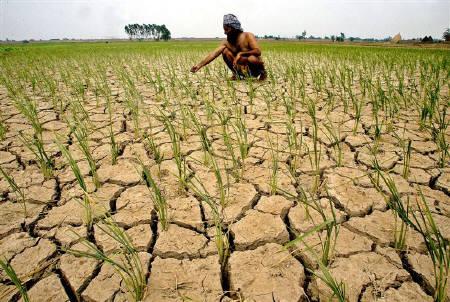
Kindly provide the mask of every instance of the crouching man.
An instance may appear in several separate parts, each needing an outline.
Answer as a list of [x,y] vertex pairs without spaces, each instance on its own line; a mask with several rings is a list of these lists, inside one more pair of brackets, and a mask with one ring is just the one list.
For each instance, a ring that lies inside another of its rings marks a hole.
[[227,37],[214,51],[209,54],[199,63],[191,68],[191,72],[195,73],[201,68],[208,64],[221,55],[229,69],[233,72],[232,80],[241,79],[247,77],[259,78],[259,80],[264,80],[268,77],[261,56],[261,51],[254,35],[249,32],[244,32],[239,21],[235,15],[231,14],[224,15],[223,25],[224,31]]

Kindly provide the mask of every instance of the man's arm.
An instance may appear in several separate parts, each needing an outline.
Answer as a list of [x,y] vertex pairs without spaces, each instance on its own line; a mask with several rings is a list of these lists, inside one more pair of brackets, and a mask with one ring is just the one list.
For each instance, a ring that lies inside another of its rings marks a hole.
[[195,73],[196,72],[201,68],[208,64],[218,57],[223,51],[226,48],[225,43],[223,43],[218,47],[215,50],[209,54],[199,63],[191,68],[191,72]]

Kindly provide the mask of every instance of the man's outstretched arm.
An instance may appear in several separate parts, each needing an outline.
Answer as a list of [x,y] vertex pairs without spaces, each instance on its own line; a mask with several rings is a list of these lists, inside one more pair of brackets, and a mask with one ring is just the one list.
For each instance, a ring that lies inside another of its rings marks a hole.
[[205,57],[201,62],[191,68],[191,72],[195,73],[196,72],[201,68],[208,64],[218,57],[223,51],[226,47],[225,44],[222,44],[212,52]]

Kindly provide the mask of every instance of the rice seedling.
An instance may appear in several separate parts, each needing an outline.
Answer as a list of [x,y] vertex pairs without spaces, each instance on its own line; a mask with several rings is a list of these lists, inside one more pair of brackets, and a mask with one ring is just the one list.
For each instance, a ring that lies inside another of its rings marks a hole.
[[1,116],[1,113],[0,116],[0,141],[4,140],[6,136],[7,131],[7,127],[4,121]]
[[330,120],[328,124],[323,123],[324,128],[325,127],[326,131],[322,131],[331,143],[332,144],[330,144],[333,149],[335,155],[336,161],[338,167],[342,166],[342,162],[343,154],[341,138],[341,126],[342,122],[339,122],[337,127],[336,128]]
[[405,204],[401,198],[396,185],[392,178],[388,175],[386,175],[379,170],[376,171],[387,187],[390,193],[388,200],[388,205],[408,227],[419,233],[423,239],[433,264],[434,281],[435,280],[433,297],[436,302],[441,302],[446,301],[448,280],[450,269],[450,242],[444,237],[436,223],[430,210],[425,197],[419,186],[419,198],[416,199],[416,204],[417,210],[410,209],[409,202]]
[[53,175],[54,162],[47,154],[45,150],[44,143],[41,133],[36,133],[32,136],[27,135],[20,131],[19,134],[19,138],[23,144],[25,146],[32,152],[36,159],[38,165],[45,179],[50,179]]
[[146,289],[146,278],[142,263],[138,253],[131,240],[125,231],[119,227],[113,218],[106,216],[97,224],[98,228],[117,243],[120,247],[119,252],[111,255],[108,255],[101,250],[93,243],[83,237],[78,236],[81,244],[83,244],[87,251],[71,249],[65,249],[66,252],[77,257],[85,257],[95,259],[103,262],[107,265],[111,265],[120,276],[129,294],[132,301],[142,301],[145,295]]
[[119,155],[119,147],[116,142],[113,127],[113,107],[110,96],[111,94],[109,87],[105,84],[108,87],[106,93],[105,91],[106,98],[106,102],[109,120],[109,127],[108,131],[110,144],[111,160],[111,164],[114,165],[117,163],[117,159]]
[[83,201],[78,201],[84,209],[85,216],[84,221],[89,230],[91,229],[93,224],[93,213],[91,205],[91,200],[89,196],[87,186],[83,175],[77,163],[73,158],[71,153],[61,142],[61,138],[57,137],[56,141],[55,141],[59,149],[67,161],[75,177],[78,184],[83,192]]
[[158,177],[162,176],[161,175],[160,170],[161,164],[164,159],[164,155],[162,153],[160,148],[156,143],[152,135],[150,135],[144,134],[145,142],[153,157],[158,166]]
[[7,182],[10,187],[22,204],[24,212],[24,217],[28,217],[27,216],[26,200],[24,191],[19,186],[11,175],[9,175],[0,165],[0,173]]
[[239,148],[240,158],[241,174],[241,178],[244,172],[245,166],[245,161],[248,156],[250,150],[251,144],[248,140],[247,129],[245,123],[245,122],[240,115],[236,119],[235,123],[232,123],[231,125],[233,129]]
[[312,132],[311,134],[313,142],[313,147],[312,156],[310,150],[308,150],[308,155],[310,159],[311,166],[315,172],[315,178],[313,188],[313,192],[316,192],[319,186],[320,178],[320,168],[321,150],[321,146],[318,140],[318,133],[319,129],[317,120],[316,115],[316,105],[313,99],[309,99],[307,102],[307,108],[309,117],[312,119]]
[[165,115],[161,110],[160,112],[162,121],[168,133],[171,140],[173,157],[175,161],[177,167],[178,173],[178,178],[182,186],[185,186],[189,174],[187,166],[184,158],[181,153],[180,141],[180,137],[169,117]]
[[295,125],[292,121],[293,120],[288,119],[286,123],[286,133],[288,145],[289,152],[291,156],[291,158],[289,164],[289,169],[291,173],[295,173],[295,172],[297,168],[299,158],[302,144],[303,133],[300,133],[300,137],[299,139]]
[[216,203],[204,186],[202,182],[195,176],[188,181],[187,187],[204,202],[210,207],[213,218],[213,221],[215,229],[215,241],[220,263],[223,267],[225,264],[230,252],[230,247],[228,239],[225,235],[223,231],[223,224],[221,216],[221,211],[218,207]]
[[89,139],[86,127],[81,123],[76,124],[71,126],[72,132],[76,138],[80,149],[84,155],[88,163],[90,168],[90,172],[92,176],[95,187],[98,189],[101,185],[98,179],[96,162],[91,153],[88,141]]
[[276,136],[276,142],[275,149],[273,143],[270,137],[270,135],[268,135],[267,141],[268,139],[271,155],[271,166],[270,187],[270,194],[273,195],[277,193],[277,186],[278,188],[277,181],[277,175],[279,167],[279,153],[278,140],[278,136]]
[[332,293],[330,300],[335,297],[341,302],[348,301],[346,296],[345,289],[345,285],[342,281],[338,282],[332,275],[328,268],[328,262],[323,263],[323,256],[321,257],[315,252],[313,248],[309,246],[305,240],[307,237],[319,232],[328,227],[327,226],[336,223],[331,219],[323,222],[317,225],[313,228],[284,245],[284,248],[288,248],[293,247],[301,243],[306,247],[306,251],[311,254],[318,264],[319,269],[320,273],[316,272],[316,271],[309,268],[306,268],[308,271],[321,280],[331,289]]
[[167,202],[164,196],[154,180],[149,170],[139,158],[138,160],[142,170],[142,178],[148,188],[151,192],[151,197],[155,208],[158,214],[159,220],[161,224],[163,232],[167,230],[169,225],[168,211],[167,206]]
[[11,265],[5,258],[4,260],[0,260],[0,267],[8,277],[10,280],[12,282],[19,292],[24,302],[28,302],[30,301],[27,290],[25,286],[21,281],[17,275],[14,269]]
[[447,129],[450,124],[450,120],[446,117],[447,108],[446,104],[443,109],[437,115],[435,123],[432,123],[431,128],[431,135],[433,139],[437,146],[439,153],[439,167],[444,168],[447,164],[447,160],[450,156],[449,147],[450,149],[450,144],[447,140]]

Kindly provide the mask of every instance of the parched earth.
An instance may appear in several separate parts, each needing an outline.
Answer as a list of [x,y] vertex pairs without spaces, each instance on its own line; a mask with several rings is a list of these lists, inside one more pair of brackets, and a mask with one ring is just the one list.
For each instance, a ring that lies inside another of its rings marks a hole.
[[[100,187],[95,189],[89,166],[61,114],[42,96],[36,96],[46,150],[55,161],[54,176],[44,179],[33,155],[18,138],[19,131],[30,131],[30,124],[15,107],[5,88],[0,89],[1,116],[8,130],[0,145],[0,164],[23,190],[26,198],[27,216],[23,213],[22,203],[3,177],[0,182],[0,254],[14,269],[28,290],[31,301],[126,301],[130,299],[125,286],[118,273],[109,265],[95,259],[74,257],[66,249],[83,249],[82,238],[86,238],[107,254],[114,254],[121,247],[98,227],[99,219],[109,213],[129,237],[137,250],[145,271],[147,286],[145,301],[326,301],[331,295],[330,289],[313,274],[321,274],[317,265],[323,233],[316,233],[304,238],[315,254],[299,243],[290,248],[283,248],[287,243],[323,222],[323,217],[302,202],[301,192],[310,192],[318,178],[317,201],[328,219],[334,214],[340,226],[328,269],[335,279],[344,282],[348,301],[432,301],[434,290],[433,265],[420,234],[408,229],[404,250],[396,250],[394,236],[397,219],[385,202],[390,193],[382,182],[377,190],[369,176],[374,164],[373,153],[375,144],[380,168],[391,175],[402,198],[414,206],[420,189],[427,201],[435,221],[445,238],[450,238],[450,168],[438,168],[438,150],[429,132],[420,129],[417,113],[414,109],[402,109],[378,142],[374,141],[374,124],[369,103],[363,108],[359,127],[353,132],[354,116],[338,105],[327,117],[321,96],[308,87],[305,92],[316,99],[321,151],[318,177],[305,147],[301,148],[294,171],[290,171],[292,160],[287,145],[285,118],[286,114],[281,101],[285,84],[281,79],[275,82],[253,83],[257,95],[251,97],[247,82],[235,82],[235,105],[242,108],[251,145],[241,178],[229,177],[227,187],[227,205],[221,209],[224,231],[231,247],[225,265],[220,264],[215,241],[215,231],[212,210],[199,195],[180,186],[169,137],[160,120],[149,120],[141,111],[140,132],[153,135],[164,156],[160,167],[142,136],[136,136],[132,115],[124,102],[126,94],[116,74],[108,72],[108,82],[111,87],[111,98],[115,101],[112,126],[120,150],[117,163],[112,165],[108,133],[109,116],[105,109],[105,99],[98,100],[88,88],[83,103],[93,129],[89,138],[89,146],[97,164]],[[215,197],[219,194],[213,169],[206,164],[198,135],[189,128],[181,144],[181,152],[190,170]],[[55,133],[67,139],[66,143],[85,178],[92,201],[93,228],[86,228],[81,201],[83,194],[70,168],[54,143]],[[208,120],[205,102],[193,108],[207,127],[207,132],[223,174],[230,169],[231,163],[216,120]],[[150,170],[167,200],[169,221],[168,229],[163,231],[150,191],[141,178],[138,157]],[[298,105],[294,122],[303,145],[312,150],[312,122],[305,109]],[[141,93],[143,107],[156,114],[158,106],[168,113],[175,103],[162,107],[163,102],[152,85],[139,84],[137,90]],[[2,271],[0,275],[0,294],[2,301],[19,301],[20,295]],[[402,177],[405,158],[397,136],[412,140],[409,177]],[[338,143],[343,157],[338,161],[335,145],[323,130],[325,122],[340,128]],[[279,159],[276,175],[276,192],[272,191],[273,171],[270,140],[278,143]],[[263,90],[275,84],[274,105],[269,115]],[[190,84],[197,93],[206,87],[193,75]],[[211,85],[228,86],[225,81],[213,80]],[[217,108],[221,108],[222,99],[218,97]]]

